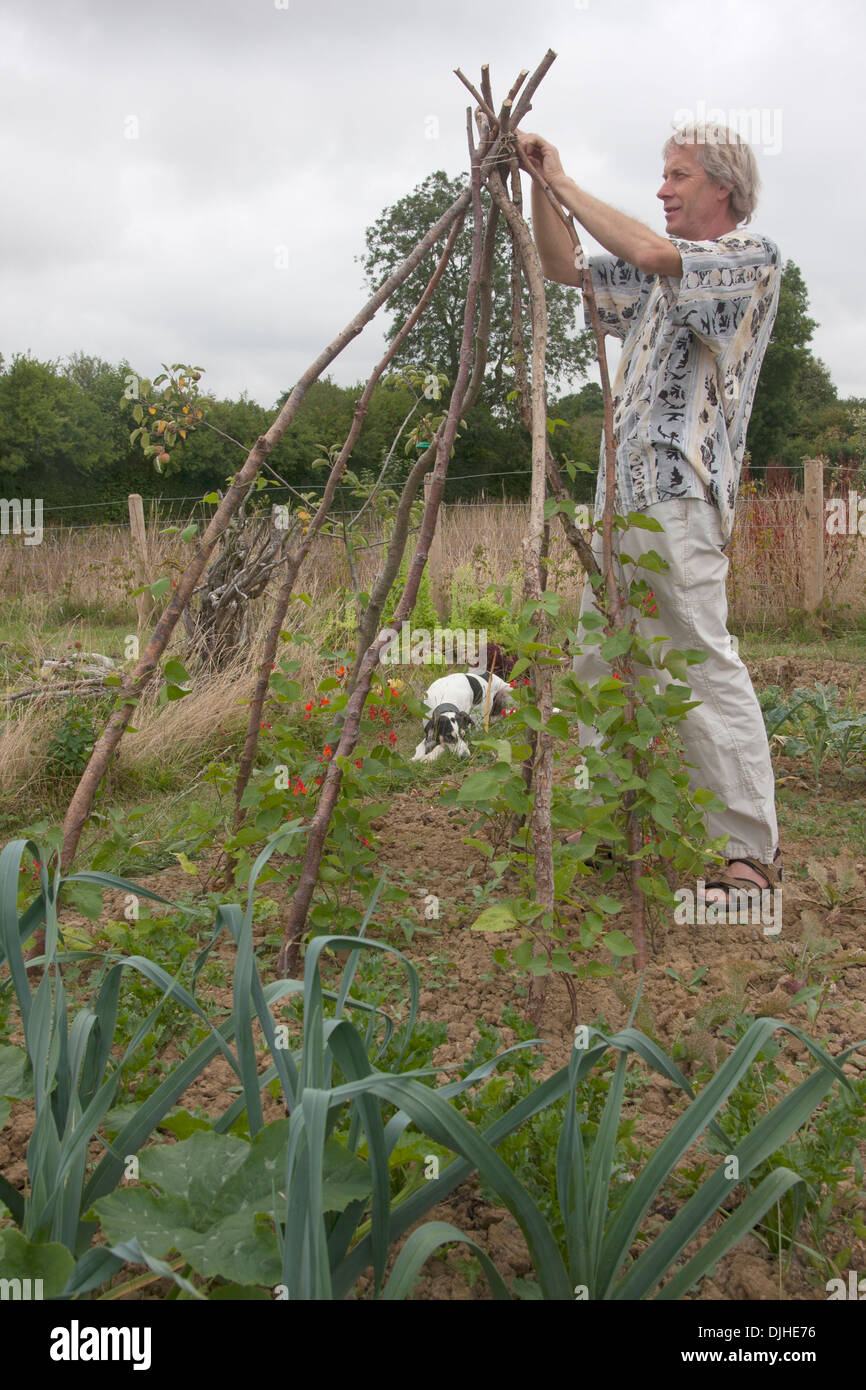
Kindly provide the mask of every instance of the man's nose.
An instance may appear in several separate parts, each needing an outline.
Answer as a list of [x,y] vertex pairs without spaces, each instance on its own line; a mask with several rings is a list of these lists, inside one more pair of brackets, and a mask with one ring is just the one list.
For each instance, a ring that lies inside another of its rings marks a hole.
[[670,195],[670,190],[668,186],[669,182],[668,180],[664,180],[656,195],[660,200]]

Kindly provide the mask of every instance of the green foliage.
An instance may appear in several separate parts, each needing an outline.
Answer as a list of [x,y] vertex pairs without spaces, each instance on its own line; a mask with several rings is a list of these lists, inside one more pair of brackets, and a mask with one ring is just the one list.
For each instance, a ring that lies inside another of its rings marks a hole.
[[[800,407],[801,390],[804,398],[803,408],[808,411],[819,402],[828,403],[832,387],[821,364],[816,364],[809,346],[817,323],[808,316],[808,291],[799,268],[792,260],[784,264],[777,313],[771,338],[762,365],[748,428],[748,443],[754,472],[759,475],[772,460],[780,457],[789,436],[796,433],[801,420]],[[799,464],[802,453],[794,461]]]
[[[34,1246],[64,1247],[74,1264],[62,1259],[56,1267],[80,1293],[98,1285],[128,1259],[144,1259],[136,1247],[90,1249],[96,1227],[87,1214],[94,1199],[112,1190],[123,1174],[126,1159],[135,1154],[191,1082],[225,1044],[231,1028],[211,1033],[185,1062],[175,1067],[120,1131],[91,1172],[90,1151],[93,1142],[105,1144],[100,1131],[117,1096],[124,1067],[156,1023],[166,999],[174,998],[204,1021],[203,1011],[190,994],[159,966],[139,955],[121,959],[112,953],[60,950],[59,902],[75,892],[96,893],[107,886],[157,901],[165,901],[137,884],[105,874],[83,873],[62,877],[59,868],[50,869],[44,851],[33,842],[19,839],[8,844],[0,855],[0,963],[8,966],[8,977],[0,989],[16,999],[25,1047],[4,1050],[2,1092],[5,1097],[34,1098],[35,1122],[27,1153],[29,1188],[25,1196],[0,1176],[0,1196],[27,1244],[16,1248],[25,1265],[32,1263]],[[123,972],[139,972],[158,988],[157,1002],[137,1028],[119,1057],[113,1055]],[[85,961],[96,961],[100,970],[92,998],[70,1018],[65,971]],[[21,946],[42,922],[45,928],[44,971],[36,991],[31,990]],[[19,914],[19,878],[25,857],[32,857],[37,867],[39,891]]]
[[[346,1298],[372,1264],[374,1297],[406,1298],[423,1264],[441,1245],[464,1241],[475,1252],[497,1299],[510,1294],[489,1257],[454,1226],[434,1221],[412,1233],[385,1281],[389,1253],[395,1242],[472,1173],[518,1220],[532,1260],[536,1289],[544,1299],[680,1297],[801,1179],[786,1167],[774,1167],[695,1256],[683,1263],[684,1251],[740,1183],[751,1185],[759,1168],[803,1125],[840,1075],[838,1065],[794,1028],[820,1066],[733,1145],[714,1118],[782,1025],[771,1019],[752,1023],[720,1071],[696,1098],[675,1065],[647,1037],[629,1027],[610,1039],[593,1027],[577,1031],[569,1065],[541,1084],[528,1087],[529,1065],[518,1084],[528,1092],[493,1118],[505,1095],[494,1095],[483,1134],[452,1102],[486,1082],[502,1057],[489,1058],[452,1083],[434,1089],[436,1066],[405,1068],[417,1018],[418,982],[414,969],[396,949],[365,937],[374,895],[357,936],[323,936],[310,943],[302,979],[261,984],[253,946],[254,886],[283,837],[275,837],[252,866],[246,908],[223,902],[198,972],[226,929],[236,946],[232,1017],[204,1038],[145,1101],[111,1121],[119,1071],[154,1019],[146,1018],[119,1062],[111,1057],[121,968],[135,968],[201,1016],[192,998],[165,971],[140,957],[108,965],[94,1002],[68,1023],[56,905],[64,882],[35,845],[17,840],[0,854],[0,938],[21,1013],[26,1047],[0,1050],[0,1095],[35,1098],[36,1124],[28,1152],[31,1186],[26,1198],[0,1179],[0,1193],[22,1235],[1,1234],[6,1275],[44,1270],[54,1297],[76,1297],[102,1285],[128,1262],[174,1280],[181,1297],[207,1297],[186,1278],[191,1268],[218,1298],[241,1286],[247,1298],[263,1287],[291,1300]],[[637,1161],[622,1114],[628,1053],[634,1053],[694,1098],[632,1183],[623,1181],[623,1154]],[[673,1168],[709,1124],[739,1168],[719,1167],[637,1259],[630,1254],[644,1218]],[[219,1049],[241,1082],[239,1094],[213,1123],[169,1110]],[[391,956],[405,970],[407,1010],[400,1032],[383,1011],[352,994],[361,958],[366,953]],[[541,1121],[513,1153],[519,1164],[552,1139],[543,1114],[562,1104],[556,1160],[557,1212],[551,1222],[550,1170],[534,1176],[539,1204],[497,1150],[526,1123]],[[20,944],[45,916],[47,969],[34,996],[29,989]],[[25,852],[37,856],[41,893],[19,919],[16,905],[19,870]],[[120,1176],[156,1126],[167,1119],[179,1142],[150,1146],[140,1154],[138,1180],[116,1191]],[[454,1154],[442,1171],[416,1174],[394,1192],[394,1176],[423,1155],[425,1135],[433,1156]],[[325,955],[348,955],[336,992],[323,988],[320,968]],[[289,1117],[265,1124],[261,1096],[275,1084]],[[101,1127],[112,1144],[88,1177],[87,1151]],[[83,874],[73,880],[101,887],[137,887],[106,875]],[[100,1218],[108,1245],[92,1245],[92,1214]],[[392,1046],[392,1071],[381,1069],[386,1050]],[[165,1260],[177,1251],[185,1272]],[[619,1054],[611,1078],[607,1053]],[[368,1020],[362,1032],[349,1017]]]
[[591,502],[594,497],[603,430],[603,398],[601,388],[596,382],[587,382],[579,392],[568,394],[550,403],[549,413],[557,422],[549,441],[553,454],[564,468],[571,461],[588,466],[589,472],[577,471],[571,491],[578,501]]
[[857,768],[862,769],[866,758],[866,711],[857,711],[851,696],[840,706],[838,686],[815,683],[814,689],[796,688],[786,700],[778,687],[769,687],[761,693],[760,701],[769,739],[778,738],[787,757],[809,756],[816,785],[820,787],[822,770],[828,757],[835,756],[840,763],[840,777]]
[[[330,761],[339,742],[341,717],[347,702],[348,652],[333,653],[339,675],[322,679],[316,692],[304,692],[292,677],[298,670],[298,662],[284,660],[272,675],[266,717],[259,744],[259,758],[241,802],[246,817],[238,833],[228,832],[221,846],[236,859],[238,883],[246,884],[251,864],[261,848],[275,833],[281,833],[280,853],[261,870],[261,880],[296,880],[305,849],[305,835]],[[362,899],[372,891],[376,860],[374,822],[386,807],[380,798],[411,780],[410,768],[395,749],[397,738],[391,721],[403,704],[398,691],[387,685],[369,696],[360,740],[352,756],[341,761],[341,783],[333,815],[330,820],[316,894],[307,920],[310,933],[357,930],[363,916]],[[232,770],[215,765],[207,775],[226,794],[234,787]],[[186,820],[174,830],[178,841],[198,831],[199,846],[207,842],[199,827]],[[407,892],[393,884],[383,890],[386,901],[405,902]],[[210,840],[215,843],[222,826],[211,826]]]
[[[25,480],[33,476],[50,477],[61,472],[68,461],[75,459],[77,472],[83,476],[99,473],[109,466],[116,440],[103,432],[101,414],[105,402],[82,390],[73,376],[63,374],[54,362],[42,363],[24,354],[14,354],[10,363],[0,368],[0,477],[16,494],[27,491]],[[119,376],[119,370],[99,364],[104,375]]]
[[455,630],[487,631],[487,641],[500,645],[507,651],[515,651],[518,638],[518,625],[504,604],[498,601],[492,589],[478,597],[471,567],[465,565],[456,568],[452,576],[452,606],[449,626]]
[[[370,289],[378,287],[462,192],[466,182],[465,175],[451,180],[443,171],[435,171],[406,196],[387,209],[366,233],[366,252],[359,257]],[[471,256],[471,228],[467,220],[459,234],[451,257],[428,307],[398,355],[398,365],[432,366],[445,373],[452,382],[456,379]],[[584,375],[590,354],[591,334],[574,330],[579,294],[573,289],[548,281],[546,291],[549,321],[547,369],[549,382]],[[507,237],[498,236],[492,272],[493,295],[489,353],[492,381],[488,389],[490,400],[500,403],[513,384],[513,348],[510,312],[510,254]],[[387,307],[394,317],[387,336],[392,339],[417,302],[441,254],[442,242],[430,250],[407,281],[392,294]],[[529,321],[528,293],[525,298],[525,321]],[[490,204],[486,189],[482,195],[485,208]]]
[[178,472],[179,464],[170,452],[179,440],[183,441],[203,423],[205,410],[213,404],[198,387],[203,368],[175,362],[171,367],[163,363],[163,372],[151,382],[130,374],[120,404],[128,404],[136,427],[130,433],[130,444],[140,447],[146,458],[151,459],[158,473]]
[[[431,633],[437,628],[442,626],[433,600],[428,568],[426,565],[420,579],[416,601],[410,620],[413,629],[425,629]],[[408,551],[404,553],[398,572],[382,610],[383,620],[387,623],[395,611],[404,589],[412,556]],[[431,651],[429,665],[442,665],[442,658]]]
[[[556,690],[559,712],[551,715],[545,729],[552,738],[554,767],[551,812],[555,907],[547,908],[535,900],[535,858],[532,826],[534,787],[526,788],[522,763],[531,753],[530,737],[543,728],[541,711],[529,696],[507,723],[525,740],[518,744],[496,736],[475,743],[495,755],[493,763],[474,772],[442,799],[473,808],[479,815],[472,834],[484,828],[487,837],[469,841],[490,860],[506,849],[511,870],[517,877],[517,891],[505,901],[489,901],[473,926],[477,931],[523,931],[518,945],[494,950],[494,961],[503,968],[512,964],[534,976],[561,975],[575,1003],[574,979],[613,974],[614,965],[594,958],[596,946],[603,945],[615,960],[635,953],[633,944],[615,923],[623,904],[606,890],[615,867],[592,867],[600,845],[611,846],[624,859],[640,859],[639,882],[647,914],[676,906],[667,875],[691,875],[722,848],[722,840],[707,838],[704,813],[722,805],[708,789],[691,789],[676,728],[693,705],[686,667],[706,658],[701,651],[667,649],[663,659],[640,637],[634,621],[617,628],[593,611],[582,619],[583,633],[571,631],[572,651],[597,644],[612,673],[591,687],[568,674]],[[531,620],[534,604],[525,604],[514,678],[533,665],[562,660],[566,652],[538,642]],[[631,613],[639,612],[651,599],[646,579],[632,579],[627,597]],[[575,739],[578,721],[603,733],[602,748],[581,748]],[[641,843],[635,856],[628,851],[627,818],[631,813],[639,820]],[[652,669],[657,664],[674,678],[664,685],[652,674],[628,676],[637,666]],[[641,561],[650,574],[659,559],[651,550]],[[647,527],[645,518],[632,515],[617,524]],[[544,601],[554,614],[560,600],[548,590]],[[567,840],[567,832],[582,832],[576,844]]]
[[[759,1182],[779,1168],[792,1168],[802,1177],[802,1184],[787,1190],[758,1226],[774,1253],[791,1251],[805,1224],[808,1246],[798,1246],[818,1267],[827,1263],[814,1247],[821,1248],[834,1208],[852,1209],[846,1197],[853,1169],[857,1185],[862,1187],[864,1171],[858,1148],[866,1115],[866,1081],[860,1077],[839,1088],[812,1116],[810,1121],[772,1152],[755,1170],[754,1181]],[[782,1046],[771,1038],[756,1057],[754,1065],[733,1091],[720,1114],[720,1121],[729,1140],[739,1144],[791,1089],[790,1071],[777,1063]],[[738,1043],[754,1024],[741,1016],[723,1027],[724,1035]],[[718,1151],[724,1146],[711,1142],[710,1147]],[[844,1257],[837,1263],[844,1268]]]
[[[502,1142],[498,1149],[513,1171],[521,1174],[527,1189],[552,1230],[562,1255],[567,1252],[566,1234],[557,1189],[557,1148],[567,1109],[567,1100],[560,1099],[528,1120],[521,1128]],[[508,1075],[495,1075],[467,1102],[464,1112],[473,1123],[486,1128],[530,1093],[537,1082],[536,1072],[541,1059],[528,1051],[515,1055]],[[579,1118],[582,1136],[590,1150],[595,1141],[614,1072],[614,1064],[608,1058],[586,1077],[579,1094]],[[633,1138],[636,1117],[619,1118],[611,1207],[616,1209],[627,1192],[632,1168],[640,1166],[646,1155]],[[471,1057],[464,1065],[465,1073],[496,1054],[503,1044],[498,1030],[479,1019],[476,1024],[480,1037]],[[501,1022],[512,1029],[519,1041],[530,1042],[533,1030],[514,1008],[504,1009]],[[627,1074],[626,1095],[630,1099],[643,1088],[644,1080],[632,1069]],[[495,1193],[482,1183],[482,1195],[495,1202]]]
[[86,766],[99,733],[92,704],[70,697],[60,722],[55,726],[45,751],[45,768],[48,776],[53,782],[64,783],[80,778]]

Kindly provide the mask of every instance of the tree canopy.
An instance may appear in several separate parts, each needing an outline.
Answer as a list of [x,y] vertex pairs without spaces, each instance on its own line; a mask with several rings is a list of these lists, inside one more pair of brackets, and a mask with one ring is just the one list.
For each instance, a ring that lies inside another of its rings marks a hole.
[[826,454],[832,462],[856,461],[858,454],[853,404],[840,401],[826,365],[814,356],[809,345],[818,324],[808,315],[808,291],[800,268],[790,259],[783,268],[778,309],[773,331],[761,369],[747,435],[753,475],[759,477],[774,460],[796,470],[806,455]]
[[[129,374],[145,376],[126,361],[114,365],[81,351],[64,361],[41,361],[21,352],[0,363],[0,494],[44,499],[47,525],[126,518],[126,494],[138,491],[146,497],[196,497],[224,486],[274,416],[278,404],[266,408],[242,393],[238,399],[211,400],[204,425],[172,448],[171,470],[162,477],[129,438],[134,423],[123,390]],[[809,348],[815,324],[808,314],[808,292],[800,269],[790,261],[784,268],[778,315],[758,385],[747,442],[756,478],[775,459],[796,470],[804,456],[826,454],[832,463],[866,463],[866,402],[840,399],[826,366]],[[449,469],[446,502],[480,494],[525,497],[529,474],[529,438],[514,409],[501,409],[509,371],[510,340],[500,322],[495,348],[503,397],[491,393],[467,413]],[[321,489],[324,475],[311,467],[324,450],[345,440],[362,385],[341,386],[326,376],[312,385],[292,426],[268,459],[283,479],[300,491]],[[573,492],[581,500],[593,497],[603,418],[600,386],[570,381],[562,393],[550,392],[551,445],[557,457],[591,465],[592,472],[578,474]],[[417,398],[396,371],[377,385],[350,467],[362,478],[377,476],[399,428]],[[447,328],[430,324],[430,338],[414,343],[413,352],[422,369],[443,362]],[[402,444],[395,449],[385,483],[399,487],[410,464]],[[462,308],[463,289],[448,282],[445,307],[455,321]],[[580,343],[562,337],[563,350],[582,363]],[[443,203],[459,184],[440,187]],[[430,212],[425,194],[423,216]]]
[[[413,366],[443,372],[452,383],[456,379],[471,256],[471,226],[468,218],[461,229],[451,258],[427,308],[395,360],[395,366]],[[450,180],[443,171],[435,171],[412,192],[387,209],[366,232],[366,253],[360,256],[370,290],[376,288],[411,251],[424,234],[466,188],[466,175]],[[592,335],[585,330],[578,291],[549,281],[546,285],[549,323],[547,358],[548,387],[551,393],[585,377],[588,364],[593,358]],[[510,240],[504,224],[499,223],[492,276],[493,298],[487,377],[482,399],[494,406],[501,405],[513,385],[510,274]],[[392,321],[386,336],[390,343],[420,297],[442,252],[442,240],[387,302]],[[525,292],[524,313],[529,323],[529,299]],[[490,201],[485,189],[482,198],[486,214]]]

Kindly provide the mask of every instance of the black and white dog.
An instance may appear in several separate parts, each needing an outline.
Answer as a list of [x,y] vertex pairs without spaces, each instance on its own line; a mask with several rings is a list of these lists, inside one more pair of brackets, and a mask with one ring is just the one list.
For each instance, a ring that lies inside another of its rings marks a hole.
[[482,720],[490,686],[490,714],[498,714],[511,707],[511,689],[508,683],[490,672],[457,673],[440,678],[433,682],[426,692],[425,700],[430,716],[424,727],[424,738],[417,747],[412,760],[433,761],[447,750],[455,751],[459,757],[470,757],[470,750],[465,740],[468,729]]

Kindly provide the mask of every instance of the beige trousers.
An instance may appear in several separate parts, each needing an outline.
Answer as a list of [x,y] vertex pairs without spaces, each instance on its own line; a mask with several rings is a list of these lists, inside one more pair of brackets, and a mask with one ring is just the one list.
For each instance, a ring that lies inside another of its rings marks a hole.
[[[778,845],[773,773],[763,717],[747,670],[734,649],[727,628],[726,578],[729,562],[722,549],[722,535],[718,510],[708,503],[690,498],[658,503],[646,511],[664,527],[663,533],[635,528],[613,532],[618,579],[645,578],[654,592],[658,612],[651,618],[639,616],[637,625],[646,641],[661,636],[670,639],[651,648],[661,656],[671,647],[701,649],[710,653],[705,663],[688,665],[686,681],[701,704],[688,712],[679,729],[689,763],[690,788],[707,787],[726,804],[727,810],[705,813],[710,836],[729,835],[724,854],[728,860],[745,855],[770,863]],[[576,678],[591,685],[611,673],[597,646],[587,646],[573,661]],[[620,551],[635,560],[652,549],[668,562],[669,570],[658,574],[620,560]],[[579,738],[584,747],[601,747],[601,736],[595,729],[579,723]],[[586,583],[581,612],[594,602],[593,589]],[[655,672],[661,686],[674,681],[668,671]],[[601,562],[601,537],[595,535],[592,549]]]

